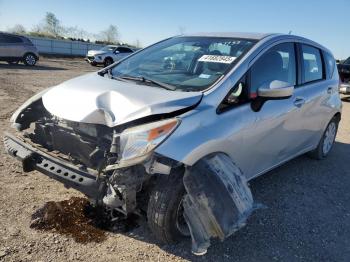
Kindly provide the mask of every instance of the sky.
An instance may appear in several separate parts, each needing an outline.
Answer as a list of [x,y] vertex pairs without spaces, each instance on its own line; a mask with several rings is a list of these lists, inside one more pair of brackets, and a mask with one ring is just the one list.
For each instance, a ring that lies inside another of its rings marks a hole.
[[133,44],[138,40],[143,47],[163,39],[183,32],[188,34],[196,32],[236,32],[287,33],[292,30],[292,34],[303,36],[315,41],[329,48],[337,58],[342,59],[350,56],[350,0],[225,0],[208,1],[204,0],[135,0],[129,1],[89,0],[0,0],[0,31],[4,31],[16,24],[22,24],[28,31],[41,22],[47,12],[53,12],[64,26],[76,26],[92,33],[98,33],[107,28],[111,23],[118,27],[121,41]]

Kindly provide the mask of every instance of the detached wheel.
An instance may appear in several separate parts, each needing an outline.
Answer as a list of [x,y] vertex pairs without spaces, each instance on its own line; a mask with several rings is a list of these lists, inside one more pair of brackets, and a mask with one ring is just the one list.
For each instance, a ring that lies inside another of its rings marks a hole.
[[106,67],[112,64],[113,64],[113,62],[112,58],[107,57],[104,61],[104,67]]
[[312,158],[319,160],[326,158],[330,152],[334,144],[334,143],[338,128],[339,120],[337,117],[333,117],[331,121],[329,123],[316,149],[308,153],[308,155]]
[[159,241],[167,244],[177,242],[186,237],[190,237],[190,233],[183,215],[183,208],[182,203],[185,193],[185,189],[183,183],[183,172],[179,172],[180,170],[177,171],[168,175],[164,175],[164,177],[160,177],[156,186],[151,193],[147,213],[148,224],[152,232]]
[[37,61],[37,57],[33,54],[29,53],[30,54],[26,54],[23,58],[23,61],[25,65],[29,66],[33,66],[35,65]]

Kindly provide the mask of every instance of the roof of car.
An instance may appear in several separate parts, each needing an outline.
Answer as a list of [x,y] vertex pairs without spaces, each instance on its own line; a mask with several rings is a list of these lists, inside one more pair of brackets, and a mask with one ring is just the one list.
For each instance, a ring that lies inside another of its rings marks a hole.
[[196,36],[215,37],[227,37],[238,38],[249,39],[260,40],[268,36],[273,35],[275,34],[273,33],[258,33],[238,32],[202,32],[200,33],[187,34],[184,36]]

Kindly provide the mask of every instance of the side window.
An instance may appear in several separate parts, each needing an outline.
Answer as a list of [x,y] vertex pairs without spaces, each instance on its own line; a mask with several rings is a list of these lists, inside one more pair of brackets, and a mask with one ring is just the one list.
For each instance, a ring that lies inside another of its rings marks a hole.
[[325,52],[323,52],[327,71],[327,78],[332,78],[333,76],[334,69],[335,65],[335,60],[333,56],[329,53]]
[[306,45],[301,45],[302,49],[302,59],[304,80],[303,83],[306,83],[323,79],[323,68],[320,50],[314,47]]
[[279,81],[283,83],[286,87],[291,86],[296,84],[296,64],[294,43],[283,43],[277,45],[273,47],[261,56],[253,65],[250,70],[250,97],[252,98],[256,97],[258,88],[262,87],[267,88],[271,87],[275,81]]
[[248,95],[248,91],[246,87],[247,77],[245,74],[235,85],[230,91],[221,103],[218,108],[219,112],[223,112],[230,108],[234,107],[235,106],[241,105],[249,101]]
[[128,53],[132,52],[129,48],[121,47],[120,46],[117,50],[121,53]]
[[8,35],[2,35],[0,42],[1,41],[3,43],[21,43],[23,42],[21,38],[19,37]]

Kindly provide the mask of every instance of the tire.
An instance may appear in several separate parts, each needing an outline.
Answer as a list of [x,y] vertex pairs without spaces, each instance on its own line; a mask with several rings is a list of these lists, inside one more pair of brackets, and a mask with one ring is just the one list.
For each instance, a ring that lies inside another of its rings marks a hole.
[[106,67],[112,64],[113,64],[113,59],[109,57],[107,57],[106,59],[105,57],[104,63],[104,67]]
[[337,134],[339,119],[338,117],[333,117],[329,123],[328,123],[327,127],[322,136],[317,148],[312,151],[308,153],[308,156],[314,159],[321,160],[327,157],[331,151],[332,148],[334,143],[335,138]]
[[37,58],[34,54],[30,53],[28,53],[24,55],[23,60],[24,64],[28,66],[34,66],[36,63],[38,59]]
[[169,244],[177,242],[190,235],[185,221],[182,215],[183,213],[182,200],[186,192],[183,183],[183,169],[181,173],[177,169],[175,172],[160,178],[157,184],[151,193],[148,204],[147,217],[149,227],[157,239],[163,243]]
[[18,61],[7,61],[7,63],[11,65],[15,65],[16,63],[16,65],[20,62]]

